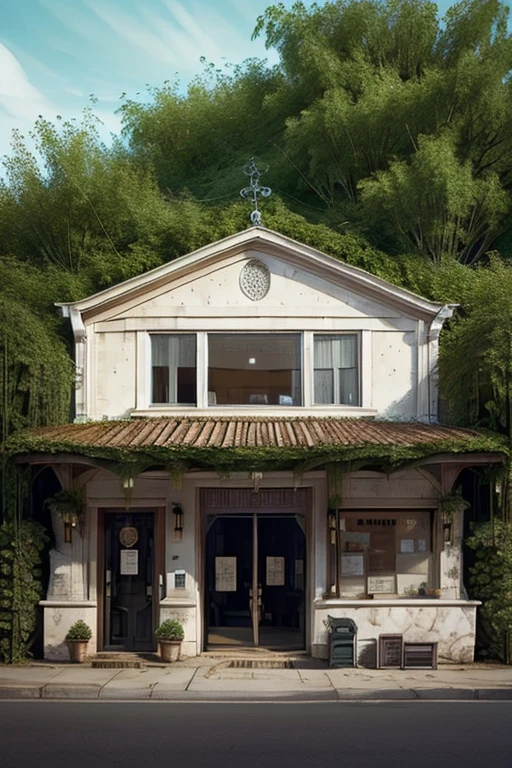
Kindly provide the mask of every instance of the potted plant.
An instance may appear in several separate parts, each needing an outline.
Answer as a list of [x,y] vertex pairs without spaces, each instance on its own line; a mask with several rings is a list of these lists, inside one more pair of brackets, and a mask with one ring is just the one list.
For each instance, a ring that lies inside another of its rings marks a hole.
[[159,644],[160,650],[160,656],[163,662],[173,662],[178,660],[180,655],[182,641],[184,637],[184,630],[182,624],[176,619],[165,619],[155,632],[155,636]]
[[72,625],[66,635],[65,639],[68,649],[71,663],[84,663],[87,653],[88,643],[92,636],[92,630],[83,620],[79,620]]

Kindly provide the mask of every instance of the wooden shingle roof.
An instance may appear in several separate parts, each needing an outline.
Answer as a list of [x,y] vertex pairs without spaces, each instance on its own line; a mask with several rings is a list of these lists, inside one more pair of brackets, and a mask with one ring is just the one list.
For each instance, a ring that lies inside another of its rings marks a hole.
[[228,417],[162,417],[85,423],[35,429],[29,433],[35,438],[44,438],[45,442],[67,443],[79,446],[93,446],[125,449],[155,447],[169,448],[183,446],[202,448],[221,448],[298,446],[313,447],[329,445],[372,445],[406,446],[450,440],[470,441],[481,434],[474,430],[447,426],[416,423],[344,418]]
[[335,461],[358,461],[393,466],[439,454],[487,454],[493,462],[502,460],[507,449],[501,435],[486,432],[439,425],[347,418],[227,416],[176,416],[94,422],[33,429],[16,435],[8,442],[6,452],[23,463],[38,463],[72,457],[123,465],[164,466],[170,467],[183,461],[189,467],[210,468],[227,472],[258,468],[269,470],[323,465]]

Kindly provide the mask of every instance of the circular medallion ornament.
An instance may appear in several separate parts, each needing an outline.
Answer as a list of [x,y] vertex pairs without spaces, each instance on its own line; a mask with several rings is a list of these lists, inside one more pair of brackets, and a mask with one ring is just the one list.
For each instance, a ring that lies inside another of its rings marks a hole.
[[263,263],[257,260],[250,260],[242,269],[240,275],[240,286],[243,293],[250,299],[254,301],[264,298],[267,294],[270,288],[270,272],[267,266]]
[[126,547],[130,547],[134,546],[137,542],[139,537],[137,529],[135,527],[125,526],[120,531],[119,535],[119,539],[122,545]]

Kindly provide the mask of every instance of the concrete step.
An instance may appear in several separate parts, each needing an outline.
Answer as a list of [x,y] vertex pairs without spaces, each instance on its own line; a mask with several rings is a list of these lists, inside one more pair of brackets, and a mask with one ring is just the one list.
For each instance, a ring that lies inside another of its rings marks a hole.
[[155,654],[147,654],[145,655],[126,652],[97,652],[91,659],[91,667],[97,669],[141,669],[145,667],[148,660],[156,659]]

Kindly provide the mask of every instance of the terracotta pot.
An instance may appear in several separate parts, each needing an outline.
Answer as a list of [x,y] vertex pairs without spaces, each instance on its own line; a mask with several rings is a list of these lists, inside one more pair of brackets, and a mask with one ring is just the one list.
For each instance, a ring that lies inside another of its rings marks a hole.
[[67,640],[66,643],[68,650],[71,663],[83,663],[85,660],[87,655],[88,641],[82,640]]
[[182,640],[167,640],[159,639],[160,654],[161,660],[164,662],[169,663],[178,661],[180,655],[181,645]]

